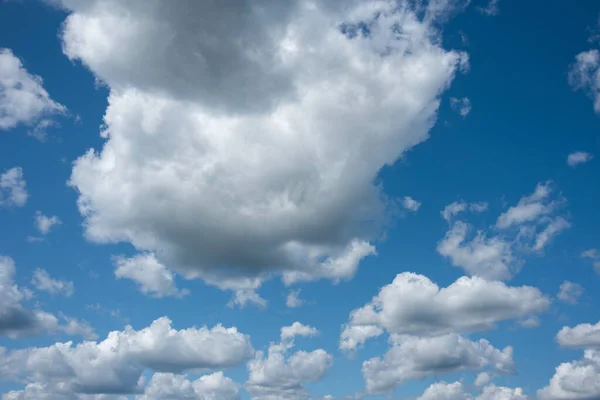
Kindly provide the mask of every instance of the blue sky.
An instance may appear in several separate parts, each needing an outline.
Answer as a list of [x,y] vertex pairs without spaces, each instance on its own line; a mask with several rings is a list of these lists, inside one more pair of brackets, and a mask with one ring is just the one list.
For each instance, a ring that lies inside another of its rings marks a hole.
[[529,399],[600,399],[600,257],[599,212],[600,5],[593,1],[399,1],[301,2],[239,1],[228,7],[190,2],[92,0],[2,1],[0,11],[0,387],[4,399],[338,399],[351,398],[444,400]]

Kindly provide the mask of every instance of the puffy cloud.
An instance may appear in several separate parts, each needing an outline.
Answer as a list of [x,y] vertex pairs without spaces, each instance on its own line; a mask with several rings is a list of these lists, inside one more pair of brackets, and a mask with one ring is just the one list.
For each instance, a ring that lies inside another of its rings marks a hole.
[[586,163],[586,162],[590,161],[593,157],[590,153],[579,151],[571,153],[570,153],[567,158],[567,162],[569,166],[574,167],[580,164]]
[[577,361],[562,363],[557,367],[554,375],[551,379],[549,385],[539,390],[537,394],[538,399],[543,400],[592,400],[600,398],[600,351],[591,349],[586,349],[582,359]]
[[297,336],[315,336],[320,332],[316,328],[306,325],[296,321],[290,326],[286,326],[281,328],[281,338],[282,342],[292,339]]
[[[32,310],[23,306],[22,302],[30,297],[27,290],[19,287],[13,282],[16,273],[15,262],[9,257],[0,255],[0,336],[6,336],[10,338],[17,338],[36,335],[47,332],[54,333],[64,333],[70,335],[79,335],[92,338],[96,335],[88,324],[60,314],[60,320],[53,314],[37,309]],[[67,323],[62,325],[61,320]]]
[[365,361],[362,368],[363,375],[366,381],[366,385],[368,393],[385,393],[394,389],[397,385],[410,380],[422,379],[443,373],[464,370],[478,370],[488,366],[498,373],[509,374],[514,373],[514,365],[512,357],[512,348],[508,347],[501,351],[495,348],[488,342],[482,339],[475,342],[456,334],[448,334],[443,336],[428,338],[409,337],[403,338],[399,344],[395,344],[382,358],[375,358]]
[[43,87],[41,77],[29,73],[24,67],[21,61],[14,55],[10,49],[0,48],[0,130],[5,130],[13,128],[22,123],[27,124],[34,123],[44,116],[66,112],[66,107],[52,100],[47,92]]
[[514,388],[500,387],[493,385],[491,385],[484,388],[482,392],[475,400],[527,400],[528,396],[524,394],[523,390],[520,388]]
[[449,222],[456,215],[467,210],[479,213],[487,210],[488,206],[488,203],[484,202],[467,203],[463,201],[458,201],[450,204],[445,207],[441,214],[444,219]]
[[353,325],[349,324],[344,327],[341,335],[339,346],[341,350],[354,350],[358,347],[363,346],[366,341],[371,338],[381,336],[384,332],[384,330],[378,326],[374,325]]
[[561,301],[572,305],[577,304],[579,297],[584,293],[584,289],[581,285],[568,281],[564,281],[559,288],[559,292],[556,297]]
[[36,289],[41,291],[45,291],[53,295],[63,295],[69,297],[73,294],[74,290],[74,285],[72,281],[67,281],[63,280],[53,279],[46,270],[40,269],[36,269],[33,276],[32,283]]
[[43,215],[40,211],[36,211],[35,219],[35,223],[36,227],[40,234],[47,235],[55,225],[58,225],[62,223],[60,219],[56,216],[51,216],[51,217]]
[[469,393],[465,392],[461,382],[447,383],[442,381],[431,385],[426,389],[422,395],[417,398],[417,400],[473,400],[473,396]]
[[247,336],[238,332],[236,328],[224,328],[220,324],[210,329],[205,327],[176,330],[171,327],[171,322],[167,317],[156,319],[150,326],[138,331],[129,326],[123,331],[112,331],[103,342],[88,341],[75,345],[71,342],[54,344],[48,347],[7,351],[0,348],[0,371],[4,371],[3,377],[18,380],[24,379],[50,387],[51,391],[69,394],[117,394],[138,393],[142,391],[143,379],[142,374],[145,368],[160,372],[181,372],[186,370],[219,368],[233,366],[253,356],[254,351]]
[[[478,230],[472,238],[468,237],[473,228],[465,221],[454,221],[443,239],[438,243],[437,250],[440,254],[448,258],[454,266],[461,267],[470,275],[476,275],[488,279],[509,279],[521,269],[524,255],[531,251],[541,252],[556,235],[571,226],[564,217],[555,215],[560,205],[564,202],[562,198],[552,200],[550,182],[538,184],[534,193],[521,199],[516,206],[511,207],[498,217],[494,231]],[[486,203],[476,203],[469,206],[464,202],[456,202],[447,206],[442,212],[443,218],[450,222],[453,216],[465,211],[468,207],[473,211],[482,211],[488,208]]]
[[471,104],[470,99],[466,97],[460,98],[452,97],[451,99],[450,97],[450,102],[452,109],[458,113],[464,118],[470,113],[472,107]]
[[591,50],[577,55],[575,63],[571,67],[569,73],[569,82],[574,89],[586,91],[594,101],[594,110],[600,114],[600,52],[597,50]]
[[402,202],[403,207],[407,210],[414,212],[417,212],[421,206],[421,202],[415,200],[408,196],[405,196]]
[[464,386],[459,382],[450,383],[442,382],[431,384],[417,400],[527,400],[528,398],[523,392],[522,388],[514,388],[498,387],[494,385],[490,385],[483,388],[482,392],[477,396],[465,391]]
[[305,300],[301,299],[300,296],[301,289],[296,289],[298,290],[293,290],[289,292],[286,298],[286,306],[290,308],[295,308],[299,307],[305,303]]
[[5,171],[4,173],[0,174],[0,207],[20,207],[24,206],[28,198],[28,194],[26,188],[26,183],[23,177],[23,172],[21,167],[15,167]]
[[79,210],[84,217],[86,236],[95,242],[130,242],[141,251],[154,252],[164,265],[223,288],[223,281],[238,283],[232,290],[245,289],[246,278],[262,279],[284,271],[286,282],[323,278],[337,280],[351,278],[363,258],[376,252],[370,241],[377,236],[387,214],[387,200],[374,181],[380,169],[402,157],[405,152],[426,139],[435,119],[442,92],[451,84],[456,70],[467,66],[466,54],[442,49],[438,21],[447,15],[449,2],[432,2],[428,8],[390,1],[364,2],[238,1],[226,9],[212,2],[184,2],[175,7],[163,1],[61,0],[68,13],[62,34],[64,52],[71,60],[79,60],[111,88],[102,136],[107,140],[100,151],[91,150],[74,162],[70,184],[79,191]]
[[572,328],[564,326],[558,333],[556,338],[559,344],[564,347],[570,347],[574,348],[585,347],[600,347],[600,322],[596,323],[598,324],[592,325],[588,323],[580,324]]
[[183,375],[177,375],[169,373],[155,373],[146,388],[144,395],[137,396],[135,400],[161,400],[165,399],[174,400],[240,400],[239,385],[228,378],[224,376],[222,372],[217,372],[212,374],[203,376],[192,382]]
[[280,399],[289,400],[302,400],[308,397],[306,389],[301,385],[305,382],[315,382],[321,380],[332,363],[332,356],[322,349],[318,349],[310,352],[298,351],[287,358],[287,352],[294,346],[293,339],[296,335],[309,336],[315,335],[318,331],[314,328],[296,322],[291,326],[281,328],[281,335],[282,342],[278,344],[272,344],[269,348],[266,357],[263,352],[257,352],[256,357],[248,363],[249,378],[245,385],[246,390],[250,393],[253,399],[272,400]]
[[462,221],[456,221],[442,240],[438,243],[437,250],[442,256],[448,257],[453,265],[463,268],[469,275],[478,276],[490,279],[509,279],[516,270],[520,269],[521,261],[515,256],[512,244],[504,238],[497,236],[488,237],[486,233],[481,231],[477,232],[476,236],[470,240],[467,239],[470,225]]
[[[476,277],[462,277],[446,288],[441,288],[426,277],[413,273],[402,273],[397,275],[392,283],[383,287],[370,303],[351,312],[349,320],[343,332],[340,347],[350,349],[356,346],[351,343],[362,343],[346,332],[356,333],[354,327],[362,326],[371,327],[379,327],[393,334],[424,335],[433,336],[448,333],[462,333],[492,329],[497,322],[515,318],[522,318],[540,313],[546,310],[551,301],[536,288],[526,286],[518,287],[511,287],[501,282],[489,281]],[[369,333],[362,336],[381,334],[370,327]]]
[[114,257],[114,262],[116,266],[115,275],[118,279],[131,279],[137,283],[141,292],[150,296],[159,298],[171,296],[176,297],[183,297],[190,292],[186,289],[180,290],[176,287],[174,274],[158,261],[154,254],[149,253],[145,254],[139,254],[131,258],[119,257]]
[[600,275],[600,252],[596,249],[589,249],[587,250],[582,252],[580,256],[582,258],[591,260],[593,266],[596,272]]

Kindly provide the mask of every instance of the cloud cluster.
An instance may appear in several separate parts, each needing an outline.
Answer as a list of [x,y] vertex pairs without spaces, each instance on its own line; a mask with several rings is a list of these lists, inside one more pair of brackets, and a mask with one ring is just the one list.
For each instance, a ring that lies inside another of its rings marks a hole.
[[471,238],[472,226],[464,221],[451,219],[456,215],[468,209],[479,212],[486,209],[485,203],[476,203],[469,205],[463,202],[452,203],[442,211],[442,215],[448,222],[453,221],[449,230],[443,239],[438,243],[437,250],[440,254],[448,258],[452,264],[465,270],[469,275],[482,277],[488,279],[509,279],[520,270],[523,263],[523,256],[529,252],[541,252],[557,234],[570,227],[570,223],[562,216],[558,214],[560,207],[564,202],[563,198],[552,196],[551,182],[537,184],[533,193],[520,199],[517,205],[511,207],[499,216],[494,227],[489,230],[478,230]]
[[547,386],[537,392],[539,400],[588,400],[600,398],[600,322],[594,325],[586,323],[571,327],[564,326],[558,333],[556,337],[557,342],[563,347],[570,348],[585,348],[582,360],[562,363],[557,367],[554,375]]
[[[10,338],[17,338],[38,335],[42,333],[63,333],[69,335],[80,335],[90,338],[96,337],[93,331],[87,323],[62,315],[58,317],[53,314],[37,309],[30,309],[24,306],[23,302],[30,296],[30,292],[16,285],[14,279],[16,273],[15,262],[9,257],[0,255],[0,336],[6,336]],[[50,281],[45,281],[46,276],[42,273],[37,275],[43,280],[39,281],[34,279],[34,283],[39,283],[43,289],[50,291],[58,288]]]
[[[52,100],[42,85],[42,80],[39,76],[30,74],[24,67],[21,61],[14,55],[10,49],[0,48],[0,131],[13,128],[20,124],[30,125],[40,120],[42,117],[66,112],[66,107]],[[48,124],[42,120],[41,124]]]
[[245,385],[246,389],[255,400],[272,400],[276,399],[293,400],[303,400],[307,398],[307,392],[303,385],[304,382],[315,382],[321,380],[332,363],[333,357],[321,348],[310,352],[298,351],[288,357],[287,353],[294,345],[294,337],[298,335],[303,336],[312,336],[318,333],[315,328],[296,322],[292,325],[281,329],[281,343],[270,345],[266,357],[263,352],[257,352],[256,357],[248,363],[249,378]]
[[460,382],[449,383],[443,382],[431,384],[417,400],[526,400],[529,398],[523,392],[522,388],[515,388],[499,387],[494,385],[490,385],[483,388],[480,394],[476,396],[465,390],[464,385]]
[[[113,331],[101,342],[86,341],[75,345],[71,342],[59,343],[46,347],[15,350],[0,349],[0,370],[4,379],[24,380],[43,386],[46,392],[53,395],[74,396],[78,394],[127,394],[143,392],[144,380],[142,374],[147,369],[159,372],[179,373],[190,370],[211,369],[235,366],[252,357],[254,353],[248,336],[238,332],[236,328],[228,328],[218,325],[210,329],[206,327],[177,330],[173,329],[169,318],[163,317],[156,320],[149,326],[138,331],[129,326],[122,331]],[[185,385],[183,378],[172,375],[159,375],[149,388],[151,394],[160,392],[160,385],[165,390],[166,380],[170,379]],[[210,390],[212,381],[223,381],[223,377],[213,376],[191,383],[193,392]]]
[[26,182],[23,177],[23,172],[21,167],[14,167],[0,174],[0,207],[20,207],[24,206],[28,198],[28,193],[26,189]]
[[388,201],[374,181],[381,167],[391,164],[426,138],[437,114],[441,93],[450,85],[457,70],[467,67],[467,55],[442,48],[437,21],[451,11],[449,2],[433,2],[427,7],[413,1],[343,2],[262,1],[236,1],[226,8],[214,2],[180,2],[176,8],[162,1],[57,0],[68,12],[62,33],[64,53],[72,60],[80,61],[111,89],[102,134],[106,141],[100,151],[91,150],[74,162],[70,183],[79,193],[78,207],[85,220],[86,237],[97,242],[129,242],[141,251],[152,253],[166,267],[229,290],[256,290],[256,280],[283,273],[286,283],[322,278],[337,280],[351,278],[363,258],[376,252],[371,242],[385,221]]
[[203,376],[191,382],[186,376],[167,373],[155,373],[152,377],[148,385],[145,390],[144,395],[136,396],[136,400],[162,400],[166,399],[173,400],[236,400],[240,399],[239,390],[240,386],[229,378],[225,377],[222,372],[217,372],[212,374]]

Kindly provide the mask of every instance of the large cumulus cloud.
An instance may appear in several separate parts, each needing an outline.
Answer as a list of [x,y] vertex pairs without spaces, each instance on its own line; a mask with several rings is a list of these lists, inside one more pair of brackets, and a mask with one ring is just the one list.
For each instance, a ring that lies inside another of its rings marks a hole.
[[428,131],[434,123],[441,93],[449,86],[457,70],[466,63],[466,55],[442,48],[437,22],[448,13],[448,1],[433,1],[428,7],[404,1],[344,2],[257,1],[211,2],[181,1],[175,6],[167,1],[61,0],[61,4],[69,11],[62,34],[64,53],[71,59],[80,61],[111,89],[102,134],[106,140],[101,150],[90,150],[74,163],[70,184],[79,192],[79,209],[85,219],[86,237],[97,242],[129,242],[141,251],[154,253],[160,262],[191,277],[199,277],[224,289],[253,290],[273,271],[282,272],[287,283],[324,277],[336,280],[351,278],[363,258],[376,252],[372,241],[390,203],[374,180],[379,170],[428,137]]

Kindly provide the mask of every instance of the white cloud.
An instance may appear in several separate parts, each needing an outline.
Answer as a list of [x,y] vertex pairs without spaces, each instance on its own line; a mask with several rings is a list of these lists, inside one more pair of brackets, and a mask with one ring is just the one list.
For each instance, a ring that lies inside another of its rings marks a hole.
[[596,323],[598,324],[592,325],[588,323],[580,324],[572,328],[564,326],[558,333],[556,338],[559,344],[564,347],[578,348],[585,347],[600,347],[600,322]]
[[66,107],[52,100],[42,85],[41,77],[29,74],[19,59],[14,55],[10,49],[0,48],[0,130],[7,130],[15,127],[20,124],[32,124],[47,115],[66,113]]
[[[383,287],[370,303],[351,312],[348,323],[342,334],[341,348],[352,349],[351,340],[354,336],[344,332],[357,326],[380,327],[393,334],[425,335],[432,336],[448,333],[462,333],[492,329],[498,321],[526,317],[544,312],[551,302],[536,288],[526,286],[518,287],[511,287],[501,282],[487,281],[477,277],[462,277],[446,288],[441,288],[424,276],[412,273],[400,273],[392,283]],[[379,333],[369,328],[372,335]]]
[[[0,336],[6,336],[12,339],[38,335],[42,333],[64,333],[68,335],[81,335],[87,338],[94,338],[95,334],[87,323],[62,315],[58,318],[53,314],[37,309],[28,309],[21,302],[30,298],[31,294],[28,290],[18,287],[14,282],[16,271],[14,262],[10,257],[0,256]],[[67,323],[62,325],[61,320]]]
[[482,372],[477,375],[477,376],[474,383],[476,385],[475,386],[479,387],[487,385],[490,381],[491,377],[490,376],[487,372]]
[[580,256],[582,258],[591,260],[593,266],[596,272],[596,273],[600,275],[600,252],[596,249],[589,249],[587,250],[582,252]]
[[[475,275],[488,279],[508,280],[522,268],[524,255],[531,251],[542,252],[557,234],[570,227],[570,223],[563,217],[556,215],[560,206],[565,202],[562,198],[552,199],[550,182],[538,184],[534,193],[521,199],[516,206],[511,207],[497,219],[495,230],[478,230],[472,238],[468,236],[473,230],[471,225],[463,221],[454,221],[443,239],[438,243],[437,250],[440,254],[450,259],[452,265],[463,268],[469,275]],[[467,210],[481,212],[487,210],[487,203],[474,203],[456,202],[445,207],[441,214],[449,223],[455,215]]]
[[556,297],[561,301],[572,305],[577,304],[579,297],[584,293],[584,289],[581,285],[568,281],[564,281],[559,288],[559,292]]
[[408,196],[405,196],[402,202],[403,207],[407,210],[414,212],[417,212],[421,206],[421,202],[415,200]]
[[21,167],[15,167],[5,171],[4,173],[0,174],[0,207],[20,207],[24,206],[28,198],[28,194],[26,188],[26,183],[23,177],[23,172]]
[[475,342],[455,334],[448,334],[443,336],[428,338],[408,337],[403,339],[400,344],[396,344],[381,358],[374,358],[364,362],[362,369],[368,393],[385,393],[394,389],[397,385],[410,380],[415,380],[450,372],[465,370],[477,370],[488,367],[498,373],[511,374],[515,372],[512,356],[512,348],[508,347],[501,351],[495,348],[488,342],[482,339]]
[[472,108],[471,103],[469,98],[465,97],[461,98],[451,97],[450,99],[450,103],[453,110],[457,112],[464,118],[469,114]]
[[558,234],[564,230],[570,228],[570,224],[565,218],[561,217],[557,217],[550,221],[543,230],[538,233],[535,239],[535,242],[533,246],[533,250],[539,251],[543,250],[550,241]]
[[156,319],[150,326],[138,331],[129,326],[123,331],[112,331],[103,342],[88,341],[75,345],[71,342],[54,344],[48,347],[13,350],[0,349],[0,368],[5,379],[19,380],[23,379],[49,387],[51,391],[57,391],[69,394],[73,397],[77,394],[110,394],[114,393],[131,394],[141,392],[143,383],[142,374],[147,368],[158,372],[169,372],[176,373],[188,370],[209,369],[235,366],[253,355],[254,351],[247,336],[238,332],[236,328],[225,328],[220,325],[210,328],[190,328],[177,331],[171,327],[171,322],[167,317]]
[[470,225],[462,221],[456,221],[442,240],[438,243],[437,250],[442,256],[448,257],[453,265],[463,268],[470,275],[483,277],[487,279],[507,279],[520,269],[521,260],[513,254],[514,250],[511,242],[499,236],[488,237],[485,232],[479,231],[472,240],[467,240]]
[[300,296],[301,289],[296,289],[298,290],[293,290],[288,293],[286,300],[286,306],[290,308],[296,308],[302,306],[305,302],[305,300],[301,299]]
[[40,269],[36,269],[33,274],[32,285],[34,285],[36,289],[41,291],[45,291],[53,295],[63,295],[69,297],[73,294],[74,290],[74,285],[72,281],[60,280],[51,278],[49,274],[46,270]]
[[540,319],[536,316],[531,316],[519,321],[519,323],[522,327],[530,329],[540,327],[541,323]]
[[568,165],[572,167],[591,161],[593,157],[590,153],[579,151],[578,152],[574,152],[568,155],[567,160]]
[[315,382],[321,380],[332,363],[333,357],[321,348],[310,352],[298,351],[287,358],[287,353],[294,345],[293,339],[296,335],[307,336],[314,336],[318,331],[314,328],[296,322],[291,326],[281,328],[281,335],[282,342],[278,344],[272,344],[269,348],[266,357],[263,352],[257,352],[256,357],[248,363],[249,378],[245,385],[246,390],[251,394],[252,399],[261,400],[273,400],[277,399],[288,400],[303,400],[307,398],[307,392],[303,385],[304,382]]
[[534,221],[540,218],[541,216],[550,214],[556,208],[556,203],[548,201],[551,193],[550,182],[537,184],[535,191],[531,195],[522,197],[517,205],[511,207],[499,217],[495,226],[503,230],[512,226]]
[[174,297],[183,297],[189,293],[187,289],[180,290],[176,287],[174,274],[158,261],[153,253],[139,254],[131,258],[119,257],[114,257],[115,268],[115,276],[119,279],[131,279],[137,283],[140,291],[145,294],[150,296],[159,298],[171,296]]
[[267,300],[261,297],[255,290],[251,289],[239,289],[235,291],[233,297],[228,304],[228,307],[232,308],[236,306],[243,308],[248,304],[253,304],[261,308],[266,308],[268,304]]
[[202,376],[194,381],[190,381],[185,375],[177,375],[169,373],[155,373],[152,377],[145,391],[144,395],[136,396],[136,400],[161,400],[165,399],[174,400],[236,400],[240,399],[239,388],[240,386],[229,378],[225,377],[222,372],[217,372],[212,374]]
[[569,82],[574,89],[578,90],[582,90],[588,93],[590,97],[594,100],[594,110],[600,114],[600,53],[598,50],[591,50],[577,55],[575,63],[571,67],[569,73]]
[[43,215],[40,211],[36,211],[35,220],[36,227],[40,234],[47,235],[55,225],[58,225],[62,223],[60,219],[56,216],[52,216],[50,217]]
[[355,350],[358,347],[362,347],[367,340],[371,338],[381,336],[384,332],[384,330],[378,326],[374,325],[355,325],[347,324],[344,328],[340,337],[339,349],[349,351]]
[[483,202],[467,203],[463,201],[458,201],[447,205],[441,213],[442,217],[449,223],[454,216],[467,210],[469,210],[472,212],[480,213],[486,211],[488,207],[488,202]]
[[[287,280],[329,278],[335,281],[352,277],[362,258],[375,253],[370,241],[377,236],[387,215],[386,200],[374,180],[381,168],[393,163],[414,146],[426,139],[437,114],[441,93],[450,85],[457,70],[467,65],[466,54],[441,48],[438,19],[446,16],[447,2],[432,2],[429,9],[398,6],[391,2],[312,2],[288,1],[275,5],[265,0],[223,8],[211,2],[186,2],[175,8],[162,2],[101,0],[96,1],[62,0],[69,13],[62,33],[64,52],[71,60],[79,60],[110,88],[109,105],[105,113],[104,147],[99,151],[90,150],[74,163],[70,184],[79,191],[79,209],[85,219],[86,237],[97,242],[130,242],[141,251],[155,252],[163,264],[217,285],[233,276],[264,279],[283,270]],[[369,35],[362,35],[357,27],[364,22],[370,26]]]
[[538,391],[537,396],[539,400],[592,400],[600,398],[600,351],[591,349],[586,349],[582,359],[577,361],[562,363],[556,369],[554,376],[550,380],[549,385]]
[[320,332],[316,328],[306,325],[296,321],[290,326],[286,326],[281,328],[281,338],[282,342],[285,342],[291,340],[296,336],[315,336]]
[[499,14],[499,1],[501,0],[489,0],[489,2],[486,7],[479,7],[478,10],[485,15],[490,16],[495,16]]
[[433,384],[428,387],[421,396],[420,396],[415,400],[473,400],[473,396],[469,393],[465,392],[462,382],[447,383],[442,381]]
[[465,391],[464,385],[459,382],[450,383],[442,382],[431,384],[417,400],[527,400],[528,398],[523,392],[522,388],[514,388],[498,387],[494,385],[490,385],[483,388],[482,392],[477,396]]

